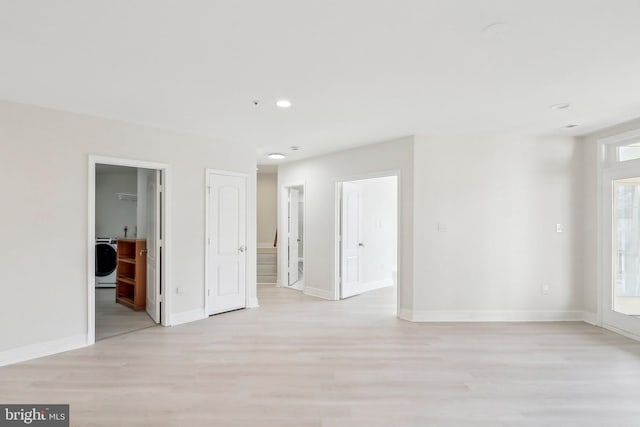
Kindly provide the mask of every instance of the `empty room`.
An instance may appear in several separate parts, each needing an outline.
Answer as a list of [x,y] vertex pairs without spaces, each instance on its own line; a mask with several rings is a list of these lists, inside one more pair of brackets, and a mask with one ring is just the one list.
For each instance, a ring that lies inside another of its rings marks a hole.
[[0,425],[115,426],[265,426],[281,427],[411,426],[640,426],[637,392],[640,381],[640,101],[637,81],[640,74],[640,3],[635,0],[415,0],[271,1],[183,0],[80,1],[0,0],[0,237]]

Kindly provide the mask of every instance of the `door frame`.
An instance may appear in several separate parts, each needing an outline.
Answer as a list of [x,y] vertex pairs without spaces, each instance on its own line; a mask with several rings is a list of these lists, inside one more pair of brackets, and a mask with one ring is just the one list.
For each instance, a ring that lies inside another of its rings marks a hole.
[[401,171],[396,169],[368,173],[337,178],[335,181],[334,242],[334,279],[333,288],[334,300],[340,300],[341,288],[340,279],[342,258],[340,237],[341,229],[341,213],[342,191],[342,184],[346,182],[388,177],[396,177],[397,228],[396,234],[396,316],[399,317],[400,313],[402,289],[402,268],[403,260],[401,255],[402,251],[403,237],[401,232],[402,228],[402,192]]
[[[300,184],[294,185],[289,185],[285,187],[287,202],[287,221],[289,221],[290,203],[290,188],[302,188],[303,192],[302,198],[299,198],[299,201],[302,201],[303,207],[303,225],[302,229],[303,239],[306,235],[306,188],[304,183]],[[289,230],[287,227],[287,261],[289,261]],[[289,282],[288,276],[289,272],[289,266],[287,263],[287,278],[285,287],[290,287]],[[304,252],[305,242],[303,241],[303,254]],[[304,273],[304,260],[303,262],[303,275]],[[299,261],[295,263],[297,267]],[[287,222],[287,226],[289,226],[289,222]]]
[[636,172],[640,177],[640,159],[621,162],[613,161],[611,158],[617,146],[622,145],[626,142],[640,137],[640,130],[635,130],[600,139],[597,142],[597,260],[597,308],[596,325],[640,341],[640,335],[634,332],[606,322],[605,318],[606,302],[610,299],[604,294],[611,291],[612,269],[612,259],[607,261],[607,257],[611,258],[612,246],[612,200],[606,201],[607,194],[611,191],[605,191],[605,185],[618,176]]
[[171,325],[171,261],[172,251],[171,245],[172,241],[171,236],[172,215],[171,208],[171,168],[169,164],[140,160],[92,155],[88,155],[88,219],[87,264],[88,278],[87,345],[95,344],[95,231],[96,165],[99,164],[159,170],[162,174],[163,193],[161,207],[162,215],[161,226],[163,230],[163,255],[161,260],[162,282],[163,292],[161,298],[161,325],[166,326]]
[[[204,176],[205,200],[205,207],[204,228],[205,232],[203,241],[205,258],[204,267],[204,275],[203,294],[205,303],[204,306],[204,318],[209,317],[209,302],[211,297],[208,293],[208,280],[210,275],[209,268],[209,247],[208,243],[209,235],[209,207],[211,196],[209,189],[209,175],[214,174],[226,176],[241,177],[245,179],[245,209],[248,205],[248,179],[249,175],[247,173],[214,169],[206,168]],[[249,307],[249,295],[247,283],[249,262],[245,262],[245,309]],[[245,220],[245,257],[248,253],[248,217]]]
[[[278,187],[277,202],[277,222],[276,227],[279,233],[277,248],[276,287],[280,287],[289,288],[288,283],[288,237],[288,215],[289,193],[289,188],[294,187],[302,187],[304,191],[303,196],[304,209],[303,216],[303,235],[306,239],[307,216],[306,195],[306,181],[293,181],[292,183]],[[282,215],[280,213],[286,210],[286,223],[281,224]],[[280,227],[286,225],[286,233],[281,236]],[[281,254],[281,248],[286,248],[286,253]],[[304,242],[302,247],[307,247]],[[282,244],[286,241],[287,245]]]

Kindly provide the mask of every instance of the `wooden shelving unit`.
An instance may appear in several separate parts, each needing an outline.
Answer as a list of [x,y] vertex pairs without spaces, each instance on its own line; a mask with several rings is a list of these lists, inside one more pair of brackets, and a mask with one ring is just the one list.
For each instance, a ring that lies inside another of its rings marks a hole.
[[144,310],[146,306],[146,240],[126,239],[119,239],[117,245],[116,302],[126,306],[134,310]]

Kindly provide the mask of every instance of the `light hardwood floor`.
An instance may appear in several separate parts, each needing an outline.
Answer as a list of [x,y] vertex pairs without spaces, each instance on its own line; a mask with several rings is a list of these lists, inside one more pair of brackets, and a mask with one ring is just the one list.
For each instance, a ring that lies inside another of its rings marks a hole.
[[96,288],[95,297],[95,336],[96,340],[100,340],[122,334],[153,326],[156,325],[145,311],[136,311],[115,302],[115,288]]
[[0,368],[0,402],[21,402],[71,403],[72,426],[331,426],[640,426],[640,343],[583,323],[411,323],[395,319],[391,288],[337,302],[322,301],[292,290],[259,287],[260,308],[234,312],[171,328],[151,328],[104,340],[91,347],[7,367]]

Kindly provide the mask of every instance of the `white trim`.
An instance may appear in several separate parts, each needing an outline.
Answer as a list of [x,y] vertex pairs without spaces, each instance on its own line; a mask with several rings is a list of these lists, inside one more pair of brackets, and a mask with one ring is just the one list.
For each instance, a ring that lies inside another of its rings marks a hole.
[[640,341],[640,335],[618,328],[612,325],[607,324],[603,324],[603,328],[611,331],[615,333],[626,337],[637,341]]
[[[294,181],[286,185],[278,185],[277,200],[277,227],[279,235],[276,247],[277,258],[276,267],[276,283],[277,287],[281,287],[288,288],[288,232],[288,212],[289,188],[294,187],[303,187],[303,202],[304,206],[303,219],[303,238],[306,238],[307,222],[307,196],[306,181]],[[303,243],[303,250],[306,246],[306,240]],[[283,234],[281,229],[286,230]]]
[[413,318],[413,310],[408,309],[404,308],[400,308],[397,315],[397,318],[408,321],[414,321]]
[[631,131],[625,132],[608,137],[603,138],[597,141],[603,145],[607,145],[618,144],[623,143],[631,139],[640,137],[640,129],[636,129]]
[[[248,217],[248,182],[249,174],[242,172],[230,171],[206,168],[205,171],[205,193],[204,246],[205,252],[203,293],[204,295],[204,306],[203,308],[205,315],[209,316],[209,302],[211,297],[208,293],[209,263],[209,207],[211,195],[209,190],[210,184],[209,179],[212,174],[224,176],[231,176],[244,178],[245,196],[245,240],[244,244],[245,250],[245,257],[248,258]],[[248,263],[245,258],[245,306],[238,308],[257,307],[257,296],[250,301],[248,289]],[[256,255],[255,259],[257,264],[257,251],[254,247],[253,250]]]
[[598,326],[598,318],[597,313],[594,313],[585,311],[584,313],[583,311],[583,318],[582,320],[586,323],[596,326]]
[[172,321],[171,326],[176,326],[187,323],[200,320],[207,318],[207,316],[203,309],[193,309],[185,312],[175,313],[172,317]]
[[405,310],[401,310],[400,318],[415,322],[535,322],[558,321],[584,321],[584,315],[583,311],[514,311],[510,310],[506,311],[444,311],[440,310],[426,311]]
[[0,352],[0,366],[4,366],[55,354],[86,347],[88,343],[87,341],[88,337],[86,333],[73,336],[67,337],[54,340],[36,343],[20,347],[8,349]]
[[334,226],[334,271],[333,294],[333,300],[340,300],[341,292],[341,264],[342,260],[341,253],[342,244],[341,240],[342,218],[341,206],[342,200],[343,181],[336,181],[335,186]]
[[[640,138],[640,128],[632,131],[619,134],[597,140],[597,156],[596,160],[597,178],[597,207],[596,211],[597,219],[597,311],[595,325],[609,329],[627,336],[635,336],[636,332],[628,332],[620,327],[628,327],[636,331],[640,330],[640,321],[624,315],[616,313],[607,305],[611,303],[612,262],[611,258],[612,250],[612,239],[613,209],[612,204],[613,196],[610,189],[604,187],[611,185],[615,180],[638,175],[640,171],[640,159],[621,162],[610,162],[606,157],[612,153],[611,148],[625,143],[627,140]],[[612,326],[612,322],[617,324]]]
[[302,292],[306,295],[307,295],[324,299],[329,300],[336,300],[334,295],[333,290],[328,290],[305,286]]
[[247,301],[247,308],[258,308],[259,306],[259,302],[257,297],[252,297],[254,298],[248,298]]
[[92,255],[95,250],[95,185],[96,165],[101,164],[158,170],[162,171],[162,187],[163,233],[163,264],[162,268],[163,276],[162,310],[161,317],[163,326],[171,325],[171,302],[172,288],[171,284],[172,254],[171,250],[172,238],[172,220],[171,199],[172,193],[171,166],[168,164],[138,160],[92,155],[88,155],[88,204],[87,208],[88,216],[87,276],[88,289],[87,324],[86,345],[93,345],[95,341],[95,261]]

